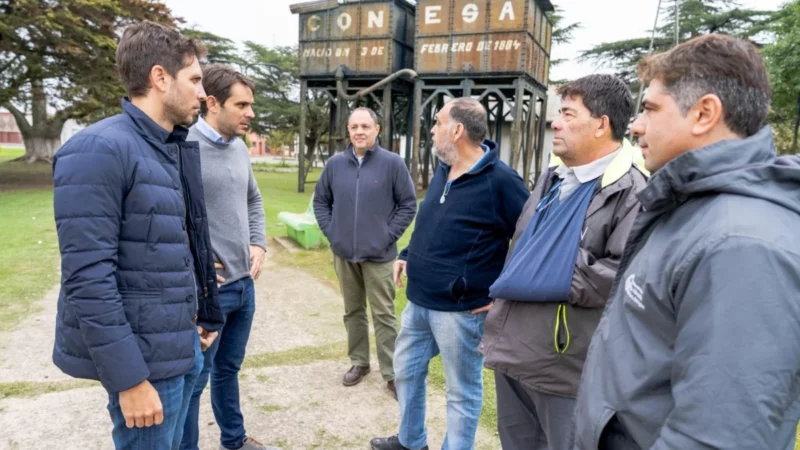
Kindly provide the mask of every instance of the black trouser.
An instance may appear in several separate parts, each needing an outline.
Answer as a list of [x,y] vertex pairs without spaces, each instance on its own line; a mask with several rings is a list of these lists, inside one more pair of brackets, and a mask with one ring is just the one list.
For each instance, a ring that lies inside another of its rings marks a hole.
[[599,441],[598,450],[640,450],[640,448],[633,440],[627,432],[615,414],[607,424],[602,433]]
[[498,430],[503,450],[572,450],[573,418],[576,399],[545,394],[526,387],[517,381],[497,371],[495,375],[497,402]]

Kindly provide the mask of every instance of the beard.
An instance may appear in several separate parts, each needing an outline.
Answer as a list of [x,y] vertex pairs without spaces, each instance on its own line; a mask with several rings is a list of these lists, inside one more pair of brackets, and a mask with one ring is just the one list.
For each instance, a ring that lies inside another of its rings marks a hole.
[[438,145],[434,148],[434,152],[435,156],[451,167],[457,158],[457,149],[454,143],[449,142],[442,145]]
[[194,120],[193,109],[192,105],[188,104],[185,100],[181,99],[177,89],[171,89],[165,98],[164,109],[165,118],[174,125],[179,126],[191,126]]
[[220,121],[220,125],[223,129],[219,131],[221,131],[232,138],[235,137],[243,137],[247,133],[247,129],[243,130],[239,129],[239,122],[227,123],[227,122],[222,126],[223,121]]

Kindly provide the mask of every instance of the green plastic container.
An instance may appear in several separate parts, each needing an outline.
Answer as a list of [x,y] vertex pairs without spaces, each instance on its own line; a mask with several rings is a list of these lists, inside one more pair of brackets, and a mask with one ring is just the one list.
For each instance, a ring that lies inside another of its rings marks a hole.
[[321,231],[316,221],[313,209],[313,195],[305,212],[301,213],[282,212],[278,214],[278,220],[286,225],[287,235],[300,244],[303,248],[307,249],[323,247],[330,245]]

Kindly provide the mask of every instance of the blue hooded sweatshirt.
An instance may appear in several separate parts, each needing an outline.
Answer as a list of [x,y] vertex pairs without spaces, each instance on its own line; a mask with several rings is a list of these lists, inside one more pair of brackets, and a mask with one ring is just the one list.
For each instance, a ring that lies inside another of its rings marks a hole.
[[485,306],[490,302],[489,289],[502,270],[510,241],[523,206],[529,195],[522,178],[512,169],[499,159],[497,144],[486,139],[483,144],[487,152],[480,162],[468,172],[450,183],[446,181],[451,167],[440,162],[425,197],[419,208],[416,225],[409,246],[400,254],[400,259],[407,261],[407,294],[409,301],[429,309],[443,311],[465,311]]

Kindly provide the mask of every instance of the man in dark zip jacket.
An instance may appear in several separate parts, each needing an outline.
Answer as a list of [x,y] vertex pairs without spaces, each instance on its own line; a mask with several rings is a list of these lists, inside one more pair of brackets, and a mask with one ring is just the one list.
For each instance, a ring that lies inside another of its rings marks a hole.
[[437,156],[440,161],[419,212],[416,226],[409,245],[402,253],[394,268],[394,281],[400,286],[400,272],[408,276],[407,296],[409,301],[402,315],[402,328],[397,340],[395,357],[400,418],[399,434],[390,437],[373,439],[370,444],[374,450],[427,449],[427,434],[424,421],[426,402],[426,377],[430,360],[440,354],[447,380],[447,429],[443,449],[466,450],[474,448],[475,435],[482,406],[483,379],[482,372],[483,358],[477,349],[483,335],[485,317],[490,304],[489,289],[502,270],[509,243],[524,204],[529,194],[520,176],[500,160],[496,143],[484,139],[487,133],[487,112],[479,102],[470,98],[460,98],[447,103],[436,116],[436,124],[432,131]]
[[126,28],[117,50],[118,70],[131,99],[122,99],[123,113],[99,122],[74,135],[56,154],[53,165],[55,217],[61,255],[61,281],[53,358],[55,364],[69,376],[99,380],[108,392],[114,446],[119,449],[169,449],[178,447],[194,382],[202,367],[201,346],[210,345],[222,323],[201,178],[198,143],[185,141],[191,123],[205,97],[198,58],[203,54],[197,43],[164,26],[145,22]]
[[336,155],[329,160],[315,188],[313,205],[317,222],[330,243],[345,305],[344,321],[347,332],[348,352],[352,365],[343,378],[343,385],[350,386],[357,385],[370,370],[368,318],[366,312],[366,303],[369,298],[376,336],[376,344],[381,373],[390,391],[395,396],[393,356],[397,334],[394,303],[395,291],[391,275],[393,262],[397,254],[396,242],[403,234],[412,221],[416,212],[416,195],[410,175],[401,157],[382,148],[376,143],[380,129],[375,112],[367,108],[356,108],[350,116],[348,126],[351,143],[343,153]]
[[626,450],[793,449],[800,410],[800,167],[797,157],[777,157],[771,129],[763,126],[770,106],[770,90],[766,70],[757,48],[743,39],[714,34],[698,37],[639,63],[640,77],[649,86],[643,102],[644,111],[630,128],[639,139],[647,167],[654,175],[639,196],[643,208],[634,223],[606,309],[590,345],[577,400],[575,448]]

